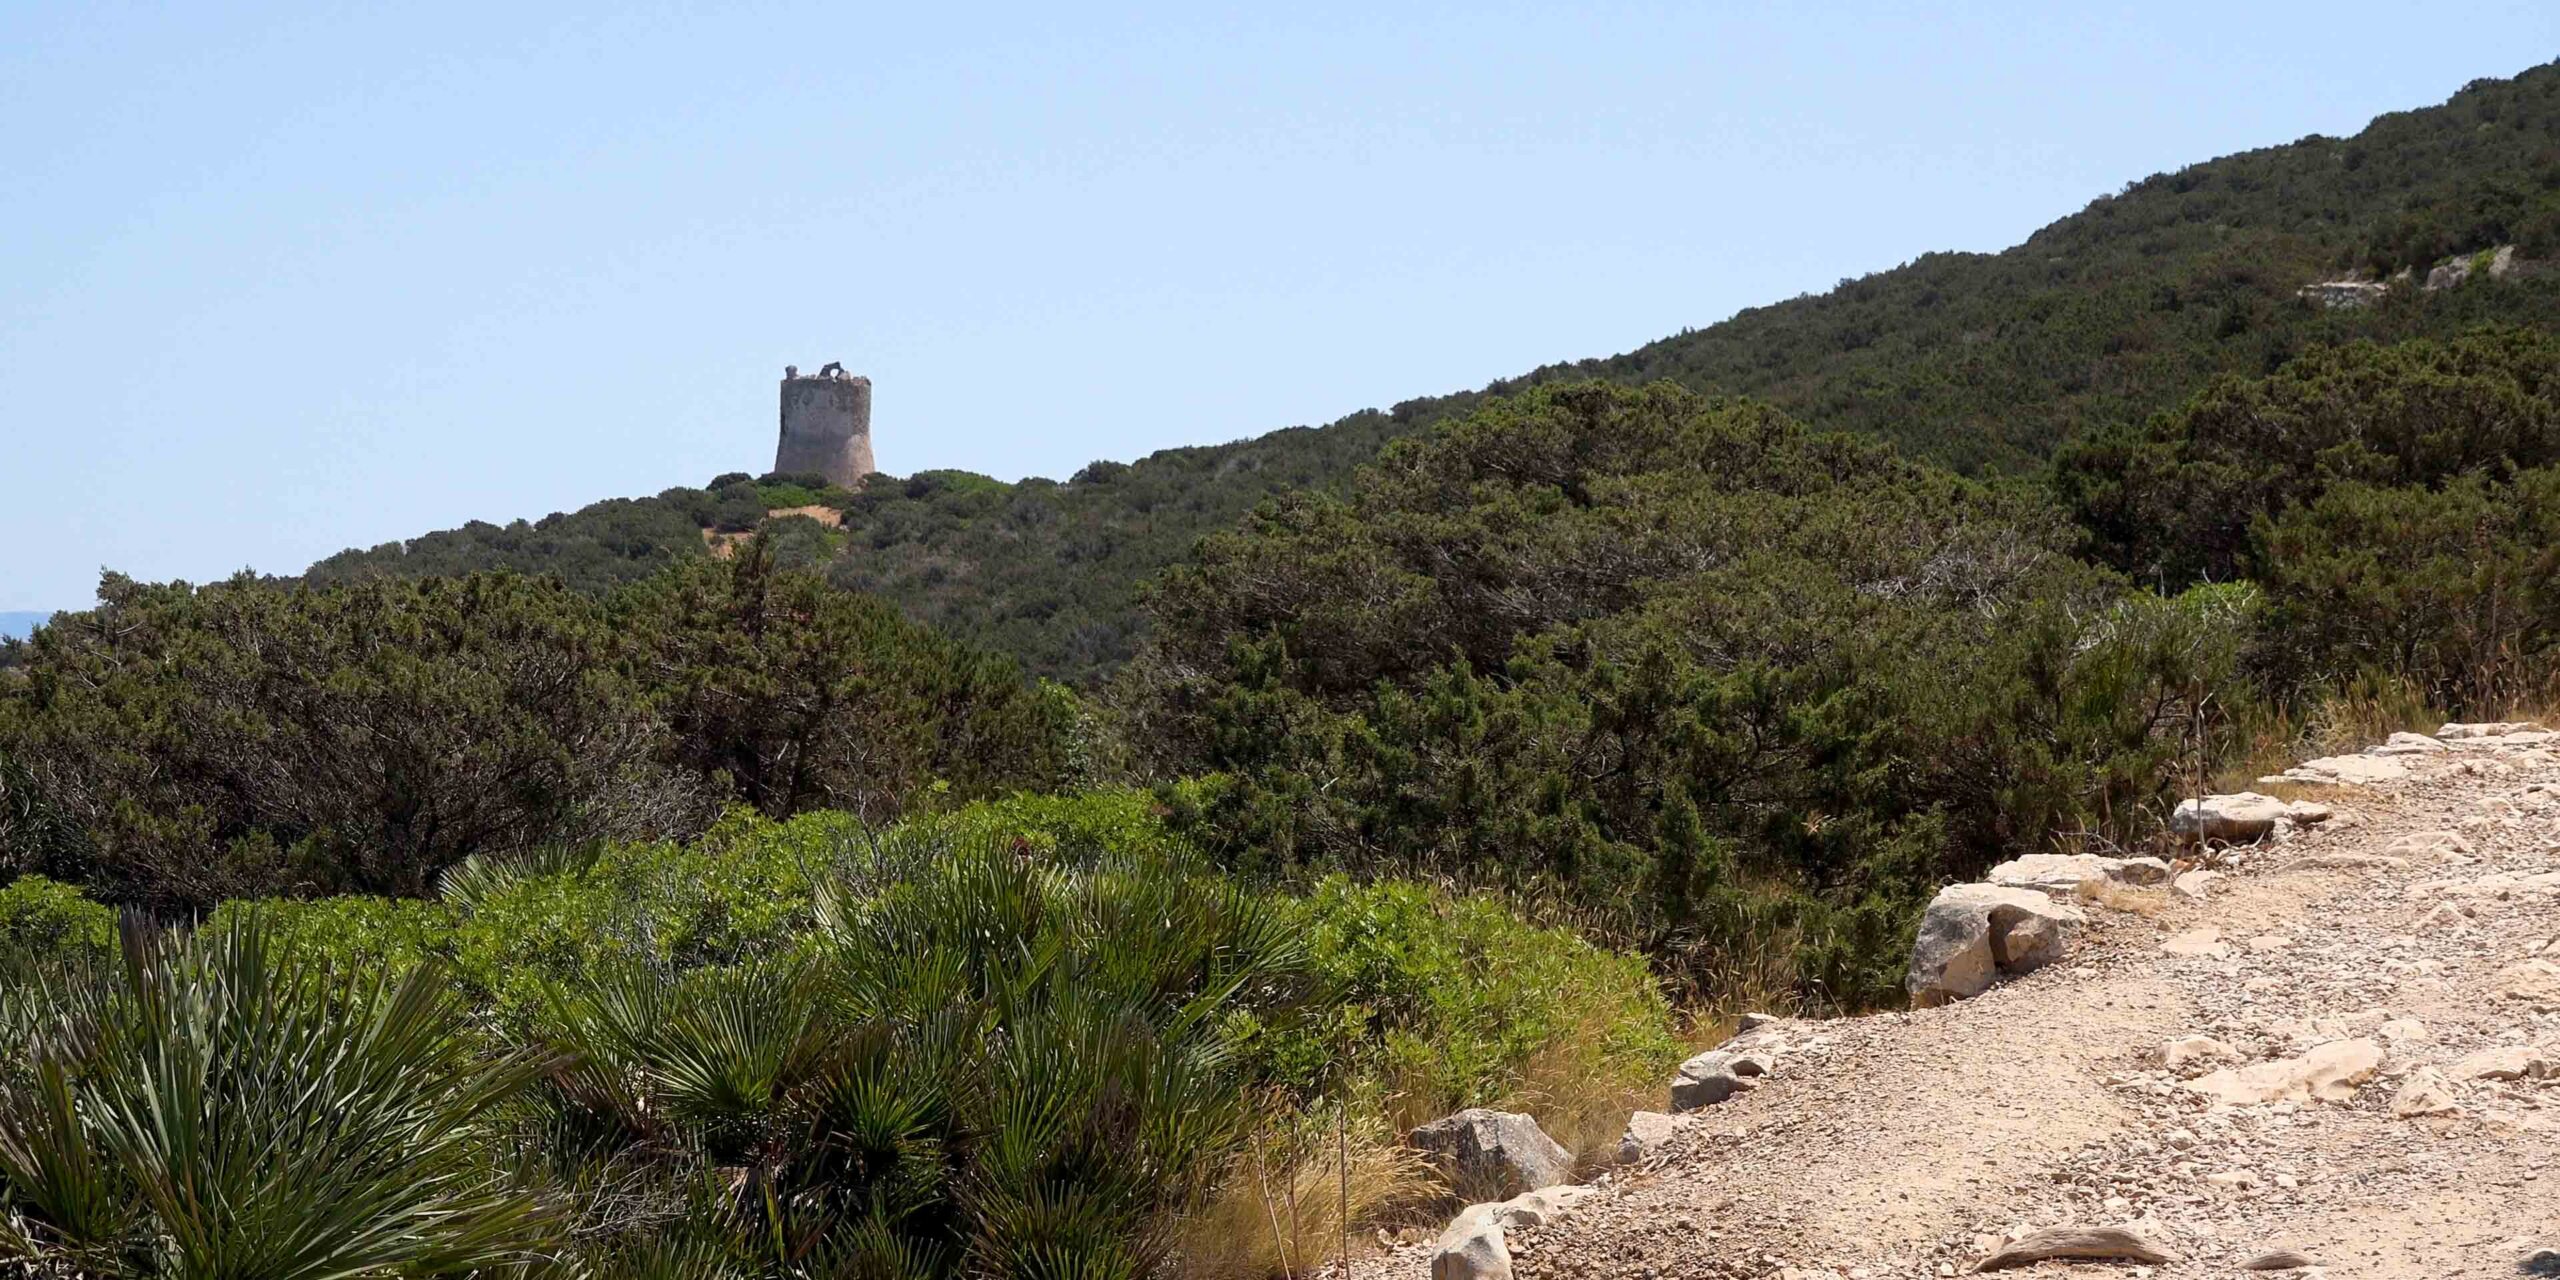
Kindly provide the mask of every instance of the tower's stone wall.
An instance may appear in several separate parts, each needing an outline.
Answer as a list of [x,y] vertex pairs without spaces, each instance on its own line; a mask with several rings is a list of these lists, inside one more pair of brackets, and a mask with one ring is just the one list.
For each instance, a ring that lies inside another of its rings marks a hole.
[[818,473],[839,486],[854,487],[876,468],[870,434],[871,380],[835,372],[812,376],[786,375],[780,387],[780,432],[773,471]]

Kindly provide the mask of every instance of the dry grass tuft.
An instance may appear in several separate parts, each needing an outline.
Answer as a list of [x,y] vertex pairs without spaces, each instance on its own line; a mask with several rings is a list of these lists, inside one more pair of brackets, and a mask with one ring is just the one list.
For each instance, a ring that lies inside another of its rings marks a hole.
[[2386,740],[2392,732],[2409,731],[2433,734],[2449,718],[2443,709],[2432,704],[2425,691],[2406,679],[2394,678],[2385,680],[2363,679],[2324,695],[2314,705],[2307,722],[2307,742],[2323,754],[2356,751]]
[[2333,785],[2299,783],[2290,781],[2280,781],[2261,783],[2252,778],[2243,789],[2287,801],[2305,800],[2325,803],[2335,799],[2340,789]]
[[2110,880],[2101,879],[2082,882],[2077,895],[2083,900],[2102,907],[2145,917],[2157,917],[2169,909],[2173,901],[2170,892],[2155,887],[2133,886]]
[[1574,1156],[1578,1167],[1591,1169],[1610,1160],[1633,1110],[1661,1108],[1668,1072],[1660,1078],[1623,1069],[1613,1073],[1600,1068],[1592,1048],[1567,1041],[1553,1042],[1525,1063],[1518,1092],[1508,1105],[1536,1117],[1539,1127]]
[[[1610,1027],[1597,1017],[1550,1041],[1524,1064],[1521,1084],[1505,1105],[1535,1116],[1542,1129],[1573,1154],[1585,1173],[1596,1172],[1612,1160],[1631,1112],[1664,1108],[1672,1063],[1642,1061],[1606,1052]],[[1802,939],[1792,928],[1752,929],[1749,945],[1719,951],[1711,962],[1692,965],[1690,976],[1709,1001],[1682,1009],[1681,1057],[1724,1043],[1736,1032],[1741,1013],[1800,1014],[1801,997],[1794,964]]]
[[[2414,683],[2404,679],[2363,677],[2320,694],[2299,717],[2282,709],[2265,710],[2231,727],[2221,767],[2215,771],[2211,785],[2218,791],[2256,790],[2266,794],[2278,794],[2255,779],[2274,774],[2306,759],[2357,752],[2386,740],[2392,732],[2410,731],[2431,734],[2450,718]],[[2320,789],[2282,794],[2279,798],[2322,798]]]
[[1350,1241],[1356,1255],[1363,1232],[1382,1223],[1399,1222],[1439,1193],[1438,1181],[1416,1153],[1400,1146],[1375,1110],[1354,1105],[1348,1134],[1337,1133],[1331,1115],[1274,1122],[1239,1155],[1216,1193],[1180,1225],[1175,1248],[1176,1274],[1189,1280],[1264,1280],[1277,1276],[1310,1276],[1322,1273],[1340,1257],[1346,1233],[1343,1213],[1346,1145]]
[[[1550,1043],[1524,1065],[1520,1088],[1505,1105],[1535,1116],[1542,1129],[1573,1154],[1585,1175],[1596,1173],[1611,1163],[1630,1114],[1638,1110],[1662,1110],[1666,1106],[1671,1064],[1608,1063],[1601,1050],[1606,1027],[1593,1025]],[[1690,1010],[1680,1039],[1682,1058],[1727,1042],[1738,1032],[1740,1013],[1754,1011],[1790,1015],[1800,1012],[1793,986],[1763,974],[1763,981],[1742,983],[1723,989],[1715,1007]]]

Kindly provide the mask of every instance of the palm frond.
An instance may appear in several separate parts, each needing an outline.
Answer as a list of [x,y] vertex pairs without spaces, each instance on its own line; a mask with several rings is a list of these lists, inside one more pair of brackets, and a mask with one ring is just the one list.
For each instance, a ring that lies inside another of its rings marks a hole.
[[53,1022],[36,1037],[37,1086],[0,1097],[0,1176],[47,1258],[159,1252],[166,1275],[325,1280],[393,1269],[416,1276],[457,1274],[532,1257],[545,1241],[552,1214],[486,1159],[487,1117],[548,1065],[529,1052],[486,1057],[465,1033],[464,1008],[433,966],[373,977],[339,974],[280,958],[253,912],[226,926],[180,940],[129,929],[118,969],[60,989]]

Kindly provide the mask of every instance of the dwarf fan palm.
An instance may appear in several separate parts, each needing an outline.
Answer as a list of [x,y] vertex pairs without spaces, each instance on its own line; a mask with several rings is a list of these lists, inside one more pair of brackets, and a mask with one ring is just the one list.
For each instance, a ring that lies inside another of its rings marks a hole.
[[645,966],[596,975],[553,999],[555,1025],[584,1066],[560,1077],[562,1098],[616,1121],[631,1151],[655,1151],[675,1179],[702,1174],[727,1189],[718,1217],[732,1226],[731,1260],[756,1255],[755,1275],[825,1277],[1138,1277],[1154,1272],[1170,1224],[1232,1148],[1245,1118],[1223,1018],[1241,1007],[1266,1012],[1300,996],[1302,959],[1274,903],[1165,860],[1062,867],[1012,843],[904,845],[893,838],[827,888],[818,932],[802,960],[694,972],[673,981]]
[[120,962],[18,988],[9,998],[37,1003],[29,1076],[0,1087],[0,1193],[12,1221],[0,1245],[48,1274],[212,1280],[327,1280],[368,1275],[451,1275],[529,1261],[547,1238],[548,1213],[498,1172],[486,1149],[490,1114],[537,1074],[542,1064],[525,1054],[489,1058],[465,1035],[462,1005],[432,967],[368,978],[309,967],[273,953],[254,917],[181,939],[129,929]]

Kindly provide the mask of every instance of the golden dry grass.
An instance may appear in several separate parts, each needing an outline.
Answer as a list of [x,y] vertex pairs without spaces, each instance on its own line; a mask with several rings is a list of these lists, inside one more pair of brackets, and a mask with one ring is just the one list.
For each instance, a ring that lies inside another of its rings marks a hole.
[[[1536,1116],[1541,1128],[1574,1155],[1580,1168],[1593,1173],[1612,1159],[1631,1112],[1660,1109],[1667,1103],[1668,1064],[1610,1062],[1603,1053],[1609,1027],[1596,1020],[1552,1040],[1523,1065],[1521,1083],[1505,1105]],[[1683,1008],[1679,1037],[1685,1056],[1730,1040],[1743,1012],[1801,1013],[1794,961],[1801,940],[1792,930],[1770,930],[1699,976],[1711,1001]]]
[[2111,880],[2101,879],[2082,882],[2077,892],[2081,899],[2108,909],[2154,918],[2164,912],[2173,904],[2170,892],[2156,887],[2132,886]]
[[1217,1193],[1181,1224],[1174,1251],[1177,1275],[1192,1280],[1249,1280],[1322,1274],[1340,1256],[1345,1239],[1346,1182],[1350,1247],[1355,1257],[1377,1224],[1400,1221],[1439,1193],[1438,1183],[1417,1153],[1399,1146],[1375,1110],[1354,1107],[1348,1131],[1339,1133],[1328,1117],[1303,1118],[1265,1129],[1231,1165]]
[[2298,716],[2281,710],[2265,712],[2233,727],[2212,782],[2217,791],[2254,790],[2286,799],[2333,799],[2334,790],[2290,784],[2258,784],[2256,779],[2275,774],[2305,759],[2357,752],[2384,741],[2394,732],[2434,733],[2453,720],[2525,722],[2551,727],[2560,717],[2560,699],[2548,692],[2537,692],[2492,709],[2476,709],[2458,717],[2433,703],[2422,690],[2404,680],[2376,680],[2367,678],[2327,691]]
[[[1596,1016],[1591,1023],[1550,1041],[1522,1064],[1517,1082],[1508,1093],[1483,1105],[1530,1114],[1544,1131],[1586,1167],[1614,1148],[1632,1110],[1660,1107],[1669,1072],[1652,1063],[1640,1066],[1609,1061],[1604,1049],[1609,1028]],[[1399,1134],[1448,1114],[1451,1105],[1433,1090],[1391,1085],[1382,1102],[1382,1118]],[[1435,1181],[1434,1194],[1451,1190]]]
[[[1276,1102],[1260,1136],[1228,1170],[1214,1195],[1183,1222],[1177,1239],[1175,1275],[1203,1280],[1248,1280],[1328,1274],[1343,1245],[1343,1158],[1334,1113],[1293,1116]],[[1609,1011],[1593,1010],[1584,1023],[1552,1036],[1521,1066],[1515,1086],[1486,1105],[1528,1113],[1591,1174],[1612,1158],[1631,1111],[1664,1107],[1671,1064],[1613,1050]],[[1369,1081],[1352,1100],[1348,1116],[1349,1238],[1354,1257],[1384,1228],[1429,1232],[1445,1222],[1454,1192],[1434,1169],[1398,1141],[1402,1134],[1451,1110],[1443,1087],[1390,1075]],[[1686,1009],[1678,1039],[1683,1055],[1730,1039],[1741,1012],[1801,1013],[1792,962],[1798,938],[1775,932],[1697,975],[1700,987],[1713,993],[1711,1003]]]
[[[2256,779],[2279,772],[2303,760],[2328,755],[2352,753],[2386,740],[2394,732],[2434,733],[2449,718],[2441,708],[2433,705],[2423,690],[2407,680],[2364,678],[2322,693],[2299,717],[2282,709],[2264,712],[2232,727],[2232,739],[2225,747],[2222,764],[2212,775],[2216,791],[2256,790],[2271,795],[2274,784],[2258,785]],[[2321,798],[2317,788],[2290,792],[2279,798]]]
[[1558,1042],[1535,1054],[1524,1066],[1518,1092],[1508,1105],[1533,1115],[1545,1132],[1574,1156],[1579,1167],[1590,1168],[1611,1158],[1632,1110],[1660,1108],[1665,1082],[1649,1072],[1640,1077],[1623,1070],[1613,1078],[1571,1045]]

